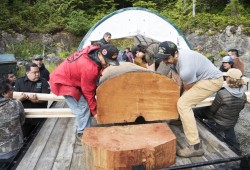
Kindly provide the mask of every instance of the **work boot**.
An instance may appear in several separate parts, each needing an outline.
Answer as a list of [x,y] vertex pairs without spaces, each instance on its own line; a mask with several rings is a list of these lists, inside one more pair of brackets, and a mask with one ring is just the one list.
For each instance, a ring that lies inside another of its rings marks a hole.
[[185,158],[192,157],[200,156],[204,155],[204,150],[202,146],[202,142],[199,143],[194,145],[191,145],[185,148],[178,150],[177,151],[177,155],[181,157],[187,157]]

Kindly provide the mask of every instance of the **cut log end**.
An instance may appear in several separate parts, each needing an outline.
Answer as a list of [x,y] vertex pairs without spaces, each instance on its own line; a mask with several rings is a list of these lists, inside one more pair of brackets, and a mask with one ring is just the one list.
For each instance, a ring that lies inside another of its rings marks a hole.
[[[86,165],[87,165],[86,169],[114,169],[125,168],[132,169],[132,166],[143,164],[147,169],[151,169],[155,168],[166,167],[171,165],[175,163],[176,155],[175,157],[176,149],[176,140],[175,136],[167,125],[166,123],[157,123],[153,124],[146,124],[125,126],[121,126],[90,128],[85,129],[82,142],[83,142],[83,146],[86,153],[84,154]],[[87,162],[92,162],[92,164],[88,164]]]

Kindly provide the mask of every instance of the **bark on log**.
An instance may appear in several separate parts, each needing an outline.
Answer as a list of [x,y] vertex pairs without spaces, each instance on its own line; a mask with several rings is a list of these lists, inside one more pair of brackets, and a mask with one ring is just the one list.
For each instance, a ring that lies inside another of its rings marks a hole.
[[86,128],[83,135],[82,140],[84,155],[83,155],[85,163],[85,170],[95,170],[100,169],[104,170],[127,169],[132,169],[133,166],[138,165],[143,165],[147,170],[151,170],[157,168],[167,167],[175,163],[176,157],[176,137],[166,123],[155,123],[151,124],[147,124],[124,126],[102,127],[98,127]]
[[153,72],[129,72],[121,75],[108,80],[103,83],[98,87],[97,92],[97,116],[98,114],[97,122],[101,124],[111,123],[133,122],[139,117],[143,117],[147,121],[178,119],[177,102],[180,92],[178,87],[174,81],[170,79],[163,75],[158,74]]

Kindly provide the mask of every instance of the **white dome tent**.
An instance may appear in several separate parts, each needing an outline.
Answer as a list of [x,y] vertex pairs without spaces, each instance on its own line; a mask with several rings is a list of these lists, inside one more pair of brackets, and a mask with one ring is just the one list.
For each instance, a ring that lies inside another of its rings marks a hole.
[[130,7],[131,8],[126,8],[118,10],[106,16],[99,21],[90,29],[81,42],[77,50],[79,50],[91,44],[91,42],[97,41],[101,39],[106,31],[112,33],[112,39],[129,38],[134,38],[135,44],[139,44],[149,45],[156,42],[160,42],[168,40],[173,42],[177,44],[178,48],[190,49],[190,45],[181,31],[171,22],[163,16],[159,14],[144,8]]

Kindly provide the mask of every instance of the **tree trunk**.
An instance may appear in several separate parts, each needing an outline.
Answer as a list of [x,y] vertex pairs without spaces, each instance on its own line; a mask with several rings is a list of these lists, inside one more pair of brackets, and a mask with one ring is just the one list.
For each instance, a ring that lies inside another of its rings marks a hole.
[[193,17],[195,17],[196,13],[196,0],[193,0]]

